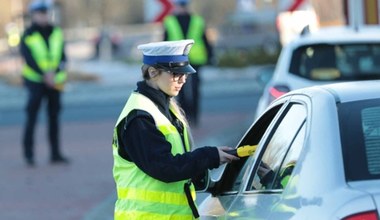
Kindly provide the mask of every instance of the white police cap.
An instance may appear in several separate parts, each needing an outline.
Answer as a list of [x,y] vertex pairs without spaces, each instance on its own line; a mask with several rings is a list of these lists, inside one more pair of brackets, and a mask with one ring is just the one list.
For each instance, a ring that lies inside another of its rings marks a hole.
[[45,0],[46,1],[42,0],[34,0],[29,4],[28,8],[29,12],[41,11],[45,11],[49,9],[50,9],[50,3],[49,3]]
[[193,67],[189,64],[189,60],[188,55],[193,44],[194,44],[194,40],[190,39],[185,40],[173,41],[168,41],[154,42],[146,44],[138,45],[138,49],[142,51],[143,55],[143,63],[148,65],[157,66],[175,73],[194,73],[196,72]]

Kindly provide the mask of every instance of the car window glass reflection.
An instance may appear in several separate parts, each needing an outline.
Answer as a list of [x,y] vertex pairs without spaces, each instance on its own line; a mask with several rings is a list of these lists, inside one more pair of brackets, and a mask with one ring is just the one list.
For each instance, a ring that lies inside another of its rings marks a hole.
[[[263,190],[275,188],[274,179],[280,172],[281,165],[282,165],[287,154],[288,150],[292,143],[298,144],[300,140],[304,140],[304,132],[300,132],[300,137],[297,137],[301,127],[305,120],[306,116],[306,110],[302,105],[298,104],[293,104],[289,110],[279,124],[271,137],[269,142],[266,147],[265,151],[262,157],[259,165],[254,175],[251,190]],[[296,154],[289,154],[289,159],[295,162],[298,157],[299,152]],[[299,147],[293,152],[299,151],[301,147]],[[297,158],[291,157],[290,156],[293,156],[297,154]]]
[[306,127],[304,123],[301,129],[298,133],[289,150],[277,174],[272,188],[275,189],[284,189],[286,186],[292,173],[301,152],[302,148],[304,144]]

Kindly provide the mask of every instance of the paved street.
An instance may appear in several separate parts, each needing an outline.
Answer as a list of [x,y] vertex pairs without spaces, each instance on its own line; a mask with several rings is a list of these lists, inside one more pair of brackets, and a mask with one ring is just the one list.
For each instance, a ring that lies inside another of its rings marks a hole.
[[[26,95],[22,88],[9,86],[0,82],[0,173],[1,177],[0,186],[0,219],[23,220],[23,219],[36,220],[52,219],[57,220],[103,220],[112,219],[115,196],[115,188],[112,176],[112,164],[111,141],[113,125],[130,91],[134,89],[136,81],[140,79],[140,73],[139,66],[129,65],[112,62],[93,62],[75,63],[71,68],[99,76],[99,82],[74,82],[69,84],[64,96],[64,110],[62,116],[62,134],[63,152],[73,161],[67,166],[53,166],[48,163],[49,149],[46,140],[46,135],[44,111],[41,112],[36,137],[36,143],[37,167],[27,169],[21,156],[20,138],[22,134],[23,112],[23,107]],[[205,68],[201,77],[202,81],[201,124],[196,128],[192,128],[196,146],[215,145],[235,145],[253,120],[254,111],[262,86],[256,82],[257,73],[254,68],[246,68],[238,70],[232,69]]]

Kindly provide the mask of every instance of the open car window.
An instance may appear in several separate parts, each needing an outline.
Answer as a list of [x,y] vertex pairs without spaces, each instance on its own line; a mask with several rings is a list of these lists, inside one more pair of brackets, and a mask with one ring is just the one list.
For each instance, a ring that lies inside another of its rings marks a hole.
[[[240,145],[240,146],[245,145],[249,145],[258,144],[265,132],[274,119],[276,115],[279,111],[282,106],[283,105],[280,105],[273,108],[263,115],[253,128],[248,131]],[[244,166],[240,171],[233,185],[233,191],[237,191],[240,189],[243,178],[246,171],[250,164],[247,162],[249,158],[244,158]]]
[[286,110],[282,114],[280,118],[270,132],[270,134],[264,144],[262,153],[260,151],[259,159],[254,168],[248,184],[248,191],[255,190],[262,190],[281,189],[285,187],[287,182],[285,179],[290,177],[301,151],[305,137],[305,131],[306,109],[303,105],[294,103],[288,106]]
[[[225,171],[221,180],[216,187],[216,193],[221,192],[226,192],[237,191],[240,189],[244,176],[245,171],[249,165],[247,162],[249,158],[248,157],[242,158],[240,160],[230,164],[227,166]],[[276,106],[264,113],[248,131],[243,137],[238,146],[249,145],[257,145],[262,138],[265,132],[275,117],[284,105],[283,103]]]

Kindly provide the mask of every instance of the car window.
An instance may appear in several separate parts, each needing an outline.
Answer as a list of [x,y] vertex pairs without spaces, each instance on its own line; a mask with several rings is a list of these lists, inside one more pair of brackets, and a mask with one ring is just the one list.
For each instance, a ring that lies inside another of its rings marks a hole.
[[376,79],[380,79],[380,73],[378,70],[380,67],[380,43],[362,43],[360,44],[316,44],[303,46],[296,49],[292,56],[290,68],[290,73],[309,79],[320,81],[343,80],[355,80]]
[[306,110],[304,106],[300,104],[292,104],[286,112],[282,119],[274,128],[268,142],[264,144],[265,149],[261,156],[257,167],[255,167],[253,174],[251,178],[250,190],[264,190],[281,188],[276,184],[280,182],[277,176],[284,174],[282,168],[286,168],[291,166],[294,167],[299,155],[300,150],[302,149],[305,133],[302,127],[306,118]]
[[[242,139],[238,146],[249,145],[254,145],[258,144],[268,127],[271,123],[284,104],[280,104],[268,110],[264,115],[261,116],[255,124],[246,134]],[[225,185],[227,186],[224,191],[238,191],[240,188],[244,174],[246,170],[249,165],[247,162],[249,158],[242,158],[238,161],[230,164],[226,173],[227,178]],[[230,183],[232,188],[232,189],[227,185],[229,181],[234,181]]]
[[[344,162],[345,173],[347,181],[360,180],[380,179],[380,99],[374,99],[370,100],[360,101],[338,104],[341,135],[343,158]],[[347,120],[348,117],[351,120]]]
[[364,137],[364,142],[367,160],[368,172],[372,175],[376,174],[380,174],[380,106],[365,108],[361,111],[362,124],[362,128]]

